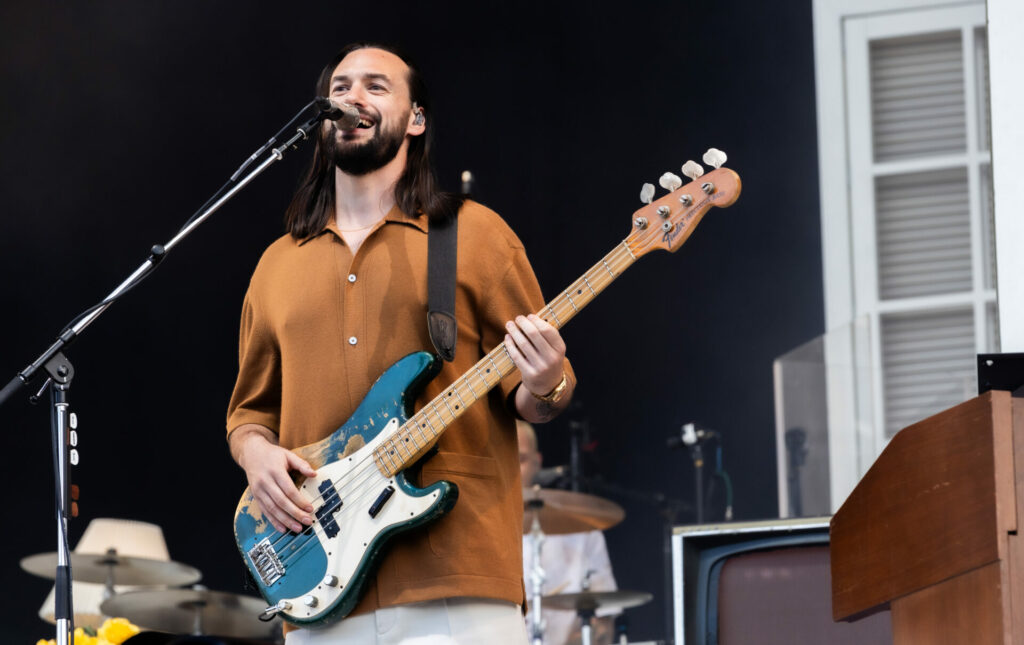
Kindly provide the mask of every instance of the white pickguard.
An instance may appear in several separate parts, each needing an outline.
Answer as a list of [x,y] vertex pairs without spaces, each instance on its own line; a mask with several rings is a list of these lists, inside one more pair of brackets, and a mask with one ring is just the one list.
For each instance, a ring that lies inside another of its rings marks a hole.
[[[318,500],[320,482],[330,480],[339,492],[342,505],[334,517],[339,529],[335,538],[328,538],[321,528],[317,528],[316,534],[327,557],[326,579],[302,596],[285,600],[292,606],[282,613],[298,619],[308,620],[319,616],[336,602],[355,576],[365,553],[379,534],[390,527],[405,523],[427,512],[438,501],[437,491],[422,497],[409,496],[392,478],[385,477],[375,465],[372,454],[374,449],[398,428],[398,419],[393,420],[369,443],[349,456],[321,467],[316,476],[305,481],[300,489],[310,500]],[[394,487],[394,492],[375,517],[370,516],[369,509],[388,486]],[[335,585],[327,585],[327,580],[331,576],[338,578]],[[319,506],[319,501],[313,501],[314,507]]]

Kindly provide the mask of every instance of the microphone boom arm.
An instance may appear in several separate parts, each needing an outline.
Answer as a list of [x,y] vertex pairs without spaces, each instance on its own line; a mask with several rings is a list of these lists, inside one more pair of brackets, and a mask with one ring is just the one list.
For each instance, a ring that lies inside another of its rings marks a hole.
[[148,258],[118,286],[100,302],[65,328],[54,343],[35,360],[8,382],[0,392],[0,405],[22,388],[29,385],[42,367],[78,337],[80,333],[101,315],[105,310],[155,268],[173,248],[249,183],[275,162],[282,160],[288,148],[307,138],[314,129],[326,116],[321,113],[296,128],[295,133],[281,145],[271,150],[269,156],[255,168],[239,180],[223,195],[191,219],[167,243],[154,245]]

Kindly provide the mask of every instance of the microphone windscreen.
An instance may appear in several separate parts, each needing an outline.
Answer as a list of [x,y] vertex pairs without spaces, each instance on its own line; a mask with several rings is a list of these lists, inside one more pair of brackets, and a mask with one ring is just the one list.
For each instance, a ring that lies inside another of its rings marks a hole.
[[318,108],[326,119],[334,121],[339,129],[346,130],[354,128],[359,125],[360,117],[358,109],[350,105],[339,103],[328,98],[324,97],[316,97],[315,102]]

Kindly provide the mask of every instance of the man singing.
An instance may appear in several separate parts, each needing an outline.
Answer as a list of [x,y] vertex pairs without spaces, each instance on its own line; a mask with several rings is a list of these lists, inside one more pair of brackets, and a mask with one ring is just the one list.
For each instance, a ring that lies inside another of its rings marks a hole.
[[314,476],[314,469],[291,450],[323,439],[349,419],[380,373],[404,355],[432,348],[427,326],[427,233],[432,224],[457,216],[458,243],[455,312],[458,328],[455,356],[425,388],[416,408],[436,396],[502,341],[518,370],[462,415],[437,441],[438,451],[423,462],[416,483],[423,486],[443,478],[459,485],[458,501],[448,514],[424,528],[404,533],[392,541],[356,608],[348,617],[328,627],[290,630],[287,645],[358,643],[525,643],[521,548],[522,504],[515,417],[536,423],[548,421],[568,406],[575,382],[559,331],[531,313],[543,307],[543,298],[521,242],[498,215],[479,204],[439,191],[430,162],[431,107],[422,78],[408,58],[389,47],[356,43],[343,49],[321,72],[316,93],[359,109],[359,126],[341,131],[330,120],[323,123],[310,170],[286,211],[287,233],[267,248],[254,273],[244,301],[240,333],[240,369],[226,419],[231,456],[243,467],[256,502],[278,531],[302,531],[313,522],[314,506],[294,485],[291,475]]

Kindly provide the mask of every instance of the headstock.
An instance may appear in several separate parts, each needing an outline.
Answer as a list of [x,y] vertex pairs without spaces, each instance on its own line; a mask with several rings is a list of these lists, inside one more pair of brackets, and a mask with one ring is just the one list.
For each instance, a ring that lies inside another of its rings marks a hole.
[[735,202],[741,191],[741,182],[739,176],[731,170],[720,166],[726,161],[726,154],[712,147],[703,156],[704,163],[716,168],[705,175],[702,165],[689,160],[682,166],[682,173],[692,180],[684,186],[681,178],[672,173],[664,173],[658,183],[670,193],[654,201],[655,187],[650,184],[644,184],[640,199],[647,205],[636,211],[632,216],[633,229],[626,241],[633,255],[638,257],[652,250],[662,249],[674,252],[682,245],[699,223],[705,213],[712,207],[728,207]]

